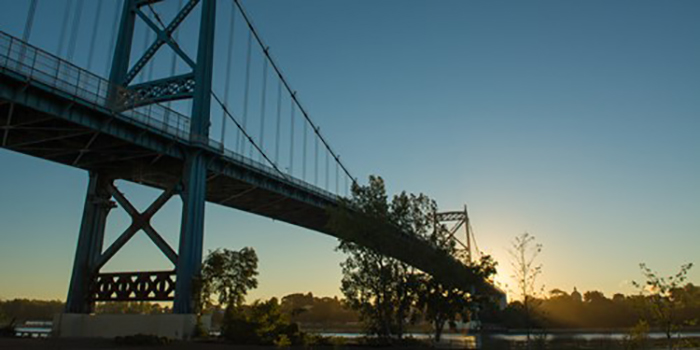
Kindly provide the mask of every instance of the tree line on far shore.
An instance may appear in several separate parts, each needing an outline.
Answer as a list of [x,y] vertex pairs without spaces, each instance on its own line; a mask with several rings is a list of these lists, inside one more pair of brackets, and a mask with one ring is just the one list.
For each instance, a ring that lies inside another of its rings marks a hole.
[[[649,306],[650,297],[638,294],[625,295],[617,292],[610,297],[605,296],[602,292],[594,290],[581,293],[576,290],[569,293],[560,289],[552,289],[547,296],[532,299],[537,306],[533,312],[533,328],[554,329],[617,329],[630,328],[636,326],[640,320],[653,319],[652,311]],[[677,323],[687,328],[696,328],[696,321],[700,315],[700,287],[688,282],[684,286],[670,290],[671,299],[678,302],[673,316]],[[508,304],[507,308],[501,311],[493,310],[486,310],[481,314],[482,322],[494,328],[523,329],[527,327],[523,303],[519,301],[515,301]]]
[[[598,291],[573,291],[569,293],[560,289],[551,289],[546,297],[537,298],[538,308],[534,318],[535,326],[547,329],[604,329],[627,328],[635,326],[639,320],[649,318],[649,310],[643,306],[645,297],[638,294],[625,295],[618,292],[609,297]],[[291,320],[305,327],[334,329],[333,328],[355,327],[360,319],[358,313],[349,308],[344,299],[335,297],[318,297],[309,292],[291,294],[278,299],[281,309]],[[58,300],[13,299],[0,301],[0,324],[9,322],[14,318],[17,322],[32,321],[50,321],[54,315],[63,311],[65,302]],[[511,301],[503,311],[490,307],[481,311],[479,317],[486,327],[500,329],[521,329],[526,327],[521,301]],[[700,286],[688,283],[682,287],[671,291],[674,299],[680,302],[675,316],[680,323],[690,328],[700,328],[694,321],[700,316]],[[157,303],[141,302],[98,303],[96,313],[111,314],[152,314],[169,313],[171,308]],[[216,314],[223,311],[219,308],[214,307],[206,311]]]

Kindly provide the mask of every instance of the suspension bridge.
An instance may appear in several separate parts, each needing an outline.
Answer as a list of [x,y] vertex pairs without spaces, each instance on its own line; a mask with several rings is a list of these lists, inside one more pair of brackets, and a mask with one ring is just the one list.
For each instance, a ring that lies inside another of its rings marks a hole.
[[[9,150],[89,171],[89,181],[65,312],[83,314],[92,312],[96,301],[173,301],[173,313],[188,314],[193,313],[193,285],[202,261],[205,201],[212,202],[356,242],[406,262],[448,283],[459,287],[494,292],[493,286],[476,278],[465,265],[422,240],[392,228],[373,235],[340,236],[327,227],[327,207],[339,204],[356,180],[310,116],[238,0],[78,0],[52,1],[30,0],[22,17],[26,18],[21,36],[0,31],[0,145]],[[134,235],[142,230],[172,263],[173,270],[109,273],[100,270]],[[174,196],[182,197],[181,232],[176,250],[150,224],[151,217]],[[162,194],[144,211],[140,213],[114,184],[115,180],[126,180],[162,190]],[[58,34],[55,48],[41,48],[32,44],[34,27],[41,14],[62,14],[62,23],[51,31]],[[105,228],[109,212],[118,204],[132,217],[132,223],[115,241],[105,245]]]

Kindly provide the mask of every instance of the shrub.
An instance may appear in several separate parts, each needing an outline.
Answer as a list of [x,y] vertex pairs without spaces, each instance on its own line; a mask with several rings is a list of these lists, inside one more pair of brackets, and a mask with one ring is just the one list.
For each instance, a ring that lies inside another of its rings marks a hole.
[[229,341],[239,344],[275,345],[282,336],[293,345],[302,345],[304,342],[304,334],[299,329],[297,324],[288,321],[286,317],[281,311],[276,299],[274,298],[265,302],[256,302],[251,306],[247,308],[231,308],[226,311],[222,326],[222,336]]

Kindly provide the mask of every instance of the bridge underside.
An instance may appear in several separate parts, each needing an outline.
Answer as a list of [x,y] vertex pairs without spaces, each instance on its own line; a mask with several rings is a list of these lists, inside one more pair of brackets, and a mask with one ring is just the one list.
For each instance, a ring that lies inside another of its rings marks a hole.
[[[94,172],[108,174],[115,179],[122,179],[165,190],[179,183],[182,176],[187,145],[169,136],[123,121],[117,116],[99,112],[79,101],[66,99],[28,83],[11,79],[6,75],[0,78],[0,145],[4,148],[70,166]],[[332,204],[330,195],[314,195],[303,189],[296,188],[295,184],[279,179],[269,179],[269,175],[251,167],[221,158],[216,149],[209,150],[207,181],[207,201],[238,209],[317,230],[325,226],[324,206]]]
[[[21,153],[105,175],[112,179],[121,179],[165,190],[171,189],[181,182],[187,153],[193,150],[193,142],[142,123],[137,122],[37,81],[27,79],[21,75],[0,67],[0,146]],[[351,237],[339,237],[327,227],[328,215],[327,207],[336,205],[337,198],[328,193],[280,175],[264,171],[252,161],[232,155],[222,154],[221,150],[207,145],[195,147],[204,154],[206,161],[206,201],[256,214],[341,238],[353,241],[409,263],[446,283],[468,289],[474,286],[494,293],[493,287],[479,280],[462,264],[429,246],[424,242],[389,228],[376,236],[360,233]]]

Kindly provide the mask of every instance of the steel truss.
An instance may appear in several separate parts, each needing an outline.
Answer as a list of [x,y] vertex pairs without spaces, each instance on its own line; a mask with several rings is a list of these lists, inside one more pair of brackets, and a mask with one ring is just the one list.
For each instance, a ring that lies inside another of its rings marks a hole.
[[[139,231],[144,231],[164,255],[177,267],[178,255],[154,228],[150,223],[152,217],[182,188],[179,183],[166,190],[143,212],[139,212],[113,184],[114,180],[107,175],[91,172],[88,193],[86,198],[84,214],[71,284],[68,302],[68,312],[82,313],[93,312],[94,301],[173,301],[176,282],[173,278],[176,271],[100,273],[100,269]],[[105,229],[108,215],[111,210],[117,207],[117,203],[131,216],[132,223],[108,248],[103,251]]]
[[[180,47],[173,39],[172,35],[179,26],[187,17],[201,0],[189,0],[168,25],[163,28],[159,27],[149,16],[145,14],[143,8],[162,1],[127,0],[125,4],[116,52],[110,79],[117,86],[116,90],[111,92],[109,99],[114,109],[121,111],[156,103],[161,102],[193,98],[197,81],[195,74],[197,64]],[[130,84],[153,58],[160,48],[166,45],[193,70],[188,73],[176,76],[135,84]],[[156,34],[155,39],[131,68],[129,68],[129,59],[134,31],[134,26],[136,17],[140,18],[150,30]]]
[[[207,184],[207,165],[212,159],[206,149],[209,136],[216,0],[189,0],[169,24],[160,27],[145,14],[144,8],[165,0],[125,0],[110,75],[110,88],[107,99],[114,109],[120,111],[159,102],[190,98],[193,102],[189,127],[189,143],[183,148],[184,164],[178,184],[169,188],[143,213],[138,212],[113,185],[118,173],[91,173],[66,308],[69,313],[88,313],[94,310],[94,301],[143,300],[174,300],[173,313],[194,313],[194,281],[200,272],[202,259],[205,203]],[[100,274],[99,269],[139,230],[144,231],[175,267],[172,272]],[[169,46],[193,70],[188,73],[138,84],[130,84],[163,45]],[[183,201],[180,238],[177,252],[168,245],[150,224],[150,219],[174,194],[179,194]],[[202,3],[197,55],[196,61],[189,57],[171,37],[174,32],[199,3]],[[113,204],[112,198],[123,207],[132,218],[132,225],[102,253],[106,217]],[[137,16],[157,35],[155,40],[134,65],[130,66],[135,24]]]
[[[447,231],[449,239],[453,240],[458,245],[457,252],[457,257],[464,261],[467,264],[471,263],[474,256],[472,254],[472,236],[466,204],[463,211],[455,211],[436,213],[435,216],[436,229],[443,229]],[[464,226],[465,236],[464,241],[457,237],[457,232]]]

